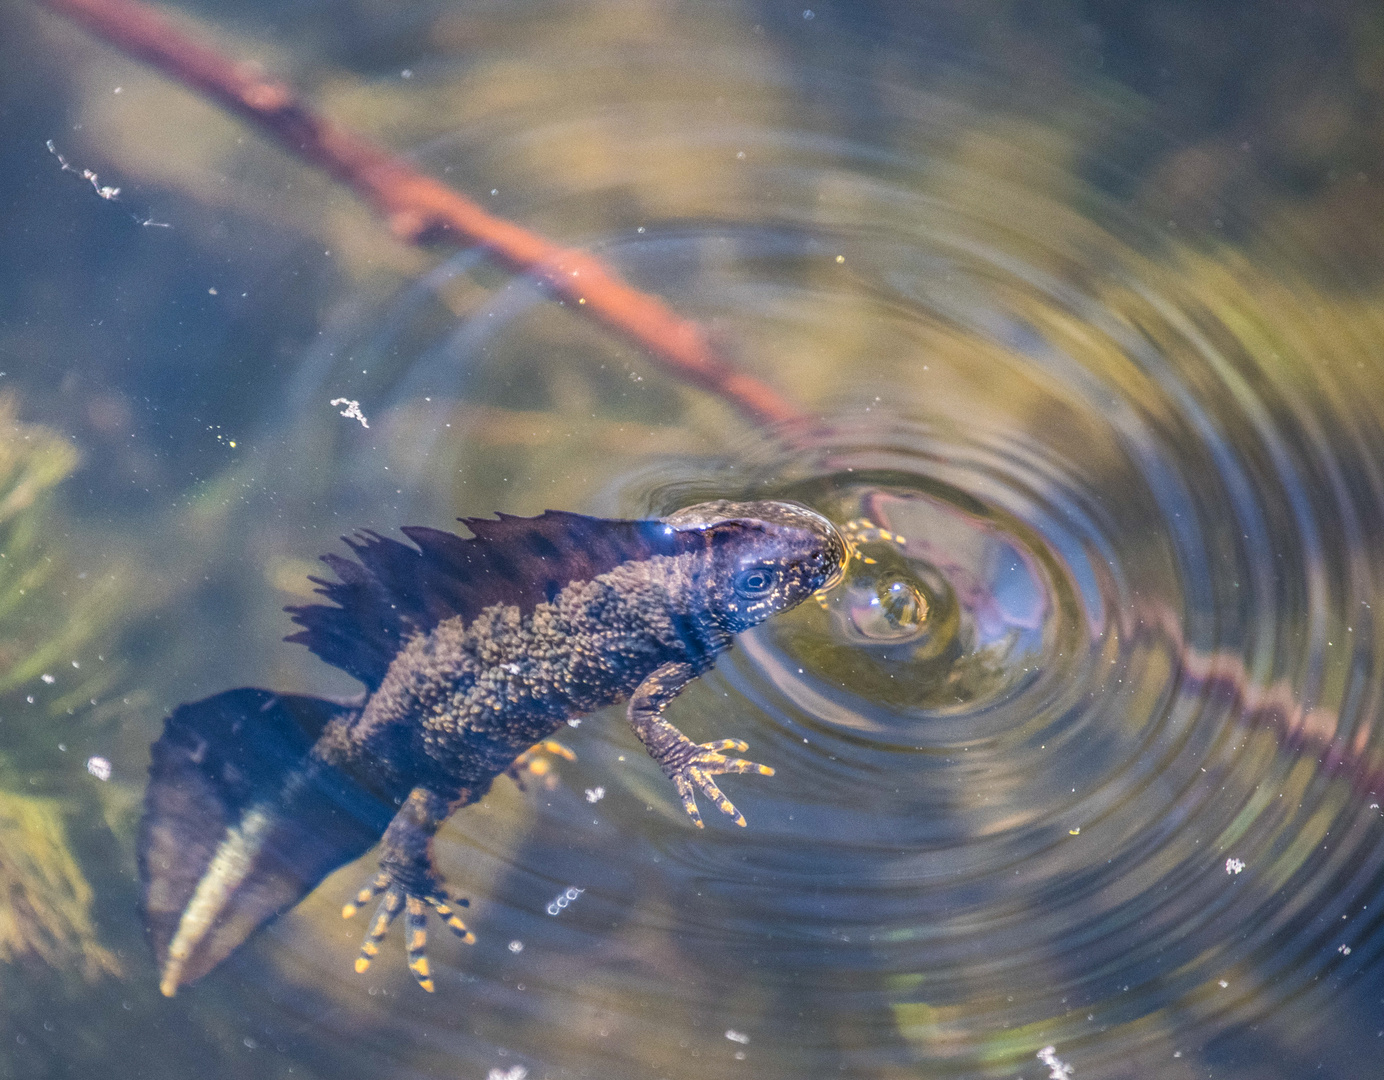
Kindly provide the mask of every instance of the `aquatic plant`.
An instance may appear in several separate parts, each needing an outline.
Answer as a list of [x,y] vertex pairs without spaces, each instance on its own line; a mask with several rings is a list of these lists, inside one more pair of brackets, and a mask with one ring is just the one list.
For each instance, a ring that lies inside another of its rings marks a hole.
[[24,795],[0,789],[0,959],[8,963],[36,960],[57,968],[77,970],[87,980],[122,971],[115,955],[99,943],[92,917],[93,891],[71,850],[63,806],[53,798]]
[[[112,611],[118,584],[115,574],[92,578],[72,572],[70,581],[64,578],[65,562],[45,541],[52,534],[44,513],[52,490],[76,468],[80,455],[66,439],[43,426],[19,422],[14,395],[0,395],[0,695],[11,693],[41,677],[52,667],[70,668],[72,659]],[[74,703],[87,700],[109,681],[110,669],[88,670],[75,681],[67,680],[65,693],[46,702],[49,714],[67,712]]]
[[[14,395],[0,395],[0,701],[42,676],[60,661],[67,666],[80,644],[88,640],[114,587],[98,581],[81,593],[65,588],[60,578],[63,564],[44,541],[53,532],[46,510],[51,491],[77,467],[78,453],[60,434],[38,425],[20,423]],[[54,798],[14,789],[18,782],[13,759],[0,759],[0,961],[37,961],[57,968],[75,970],[88,979],[120,971],[115,955],[99,943],[92,919],[93,891],[71,849],[65,806]],[[72,695],[91,696],[110,674],[90,671],[37,712],[27,694],[28,715],[44,717],[67,711]],[[11,708],[0,713],[10,752],[19,757],[42,725],[17,726]]]

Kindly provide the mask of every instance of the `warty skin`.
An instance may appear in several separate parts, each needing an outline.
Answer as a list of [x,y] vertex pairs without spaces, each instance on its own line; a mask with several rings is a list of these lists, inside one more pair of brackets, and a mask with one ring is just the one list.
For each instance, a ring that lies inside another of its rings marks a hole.
[[[337,558],[329,562],[344,582],[322,584],[342,608],[295,608],[295,619],[309,628],[295,638],[374,685],[361,704],[349,707],[296,698],[286,704],[266,691],[232,691],[176,712],[156,751],[141,847],[141,867],[178,860],[170,845],[187,843],[175,784],[206,785],[206,763],[189,766],[196,745],[199,711],[235,694],[253,694],[260,713],[317,710],[299,729],[317,732],[303,756],[263,782],[223,819],[220,839],[195,837],[210,854],[196,882],[184,867],[175,886],[159,892],[158,873],[145,873],[146,897],[157,893],[162,918],[149,920],[167,994],[206,971],[263,923],[307,893],[323,875],[317,863],[342,864],[380,834],[377,826],[350,827],[346,814],[324,808],[322,793],[348,783],[397,809],[380,838],[380,873],[343,909],[346,916],[380,895],[356,967],[366,970],[395,916],[404,911],[409,966],[422,989],[434,990],[425,951],[427,912],[431,909],[464,939],[473,941],[432,862],[431,838],[454,811],[479,799],[520,755],[573,718],[627,699],[630,725],[671,780],[697,827],[703,826],[694,795],[699,791],[742,826],[746,822],[712,779],[721,774],[773,773],[769,767],[726,754],[747,749],[736,738],[695,745],[662,716],[665,707],[744,631],[835,583],[846,561],[846,547],[832,524],[808,509],[782,502],[714,502],[688,508],[657,522],[606,522],[569,515],[470,523],[478,538],[472,542],[426,530],[405,530],[439,566],[468,545],[508,542],[524,568],[552,571],[540,599],[530,578],[516,572],[515,602],[498,601],[468,613],[464,587],[446,611],[447,580],[399,573],[394,548],[355,546],[365,570]],[[301,861],[310,838],[291,824],[314,815],[340,833],[333,852],[288,882],[281,865]],[[485,569],[484,598],[506,592],[492,577],[512,565],[503,552],[475,549],[489,562],[456,563],[461,579]],[[395,610],[414,612],[372,645],[351,652],[350,628],[392,618]],[[596,547],[618,535],[598,557],[572,551],[578,533]],[[279,834],[296,856],[272,858]],[[539,561],[522,562],[524,537]],[[191,895],[177,914],[170,910],[191,888]]]

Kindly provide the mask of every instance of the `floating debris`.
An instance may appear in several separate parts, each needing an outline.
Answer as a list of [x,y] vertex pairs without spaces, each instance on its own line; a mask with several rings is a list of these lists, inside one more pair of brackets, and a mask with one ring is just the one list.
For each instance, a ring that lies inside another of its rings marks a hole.
[[79,169],[73,166],[57,151],[53,140],[47,140],[46,145],[50,153],[54,155],[59,163],[62,171],[73,173],[88,181],[98,196],[103,200],[113,201],[119,198],[120,188],[107,185],[100,185],[97,173],[90,169],[85,168]]
[[525,1080],[529,1072],[523,1065],[517,1065],[507,1070],[496,1068],[490,1069],[487,1075],[487,1080]]
[[749,1035],[728,1028],[725,1033],[725,1038],[730,1041],[744,1045],[751,1041]]
[[335,406],[345,405],[347,407],[341,411],[340,415],[345,418],[359,420],[364,428],[369,428],[368,421],[362,411],[358,401],[342,397],[330,400],[330,405]]
[[1246,864],[1241,860],[1237,858],[1230,858],[1226,860],[1225,869],[1227,874],[1238,875],[1246,868]]
[[108,781],[112,774],[112,766],[109,760],[101,756],[93,755],[86,762],[87,771],[93,776],[102,781]]
[[[47,140],[46,145],[48,150],[58,161],[62,171],[72,173],[89,182],[95,193],[105,201],[116,202],[119,198],[122,189],[109,185],[102,185],[96,172],[88,168],[77,168],[71,165],[62,154],[57,151],[53,140]],[[152,227],[171,228],[171,223],[157,222],[151,218],[142,218],[138,215],[130,214],[131,219],[141,226]],[[121,88],[116,88],[116,93],[120,92]]]
[[595,786],[597,787],[585,789],[585,796],[588,803],[594,804],[598,802],[605,796],[606,792],[604,786]]
[[508,946],[509,951],[516,954],[522,952],[524,946],[521,940],[516,939],[510,942]]

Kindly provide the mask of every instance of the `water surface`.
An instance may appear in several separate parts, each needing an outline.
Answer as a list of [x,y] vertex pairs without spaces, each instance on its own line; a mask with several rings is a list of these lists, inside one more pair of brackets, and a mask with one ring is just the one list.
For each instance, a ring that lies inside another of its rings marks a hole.
[[[4,551],[43,567],[4,636],[13,676],[0,686],[0,869],[53,906],[39,930],[5,936],[3,1070],[17,1075],[448,1077],[1035,1077],[1380,1076],[1381,641],[1373,620],[1384,568],[1384,373],[1374,176],[1361,165],[1378,54],[1356,23],[1271,15],[1258,58],[1238,45],[1234,4],[1177,33],[1176,5],[1139,5],[1146,16],[879,4],[826,8],[609,2],[441,7],[206,11],[241,50],[302,81],[322,105],[522,224],[593,252],[710,329],[741,364],[804,406],[804,422],[761,430],[477,254],[403,249],[345,195],[135,66],[17,8],[3,13],[39,57],[33,71],[4,77],[19,144],[4,160],[54,255],[12,222],[1,383],[14,394],[7,446],[43,445],[47,502],[10,507]],[[855,527],[859,553],[843,588],[747,635],[669,714],[694,739],[742,737],[778,774],[726,784],[750,825],[695,828],[614,709],[563,735],[579,759],[522,793],[505,781],[439,835],[440,865],[472,903],[473,948],[434,934],[435,996],[416,991],[396,939],[364,977],[351,970],[361,930],[338,911],[372,864],[348,866],[204,981],[164,1001],[136,919],[132,839],[149,747],[169,707],[237,684],[351,694],[351,680],[280,640],[321,554],[345,531],[559,508],[612,516],[659,514],[705,497],[795,498]],[[47,140],[124,190],[113,205],[55,164]],[[1270,64],[1285,83],[1319,73],[1311,117],[1280,106]]]

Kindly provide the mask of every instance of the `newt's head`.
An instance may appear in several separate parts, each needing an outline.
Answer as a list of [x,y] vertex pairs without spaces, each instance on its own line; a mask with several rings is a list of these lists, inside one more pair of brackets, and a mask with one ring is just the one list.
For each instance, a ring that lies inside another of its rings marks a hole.
[[737,633],[791,608],[840,580],[846,563],[847,547],[834,525],[823,516],[800,505],[775,501],[733,502],[724,500],[693,505],[664,519],[665,524],[680,532],[691,529],[708,535],[707,562],[696,583],[704,609],[729,633]]

